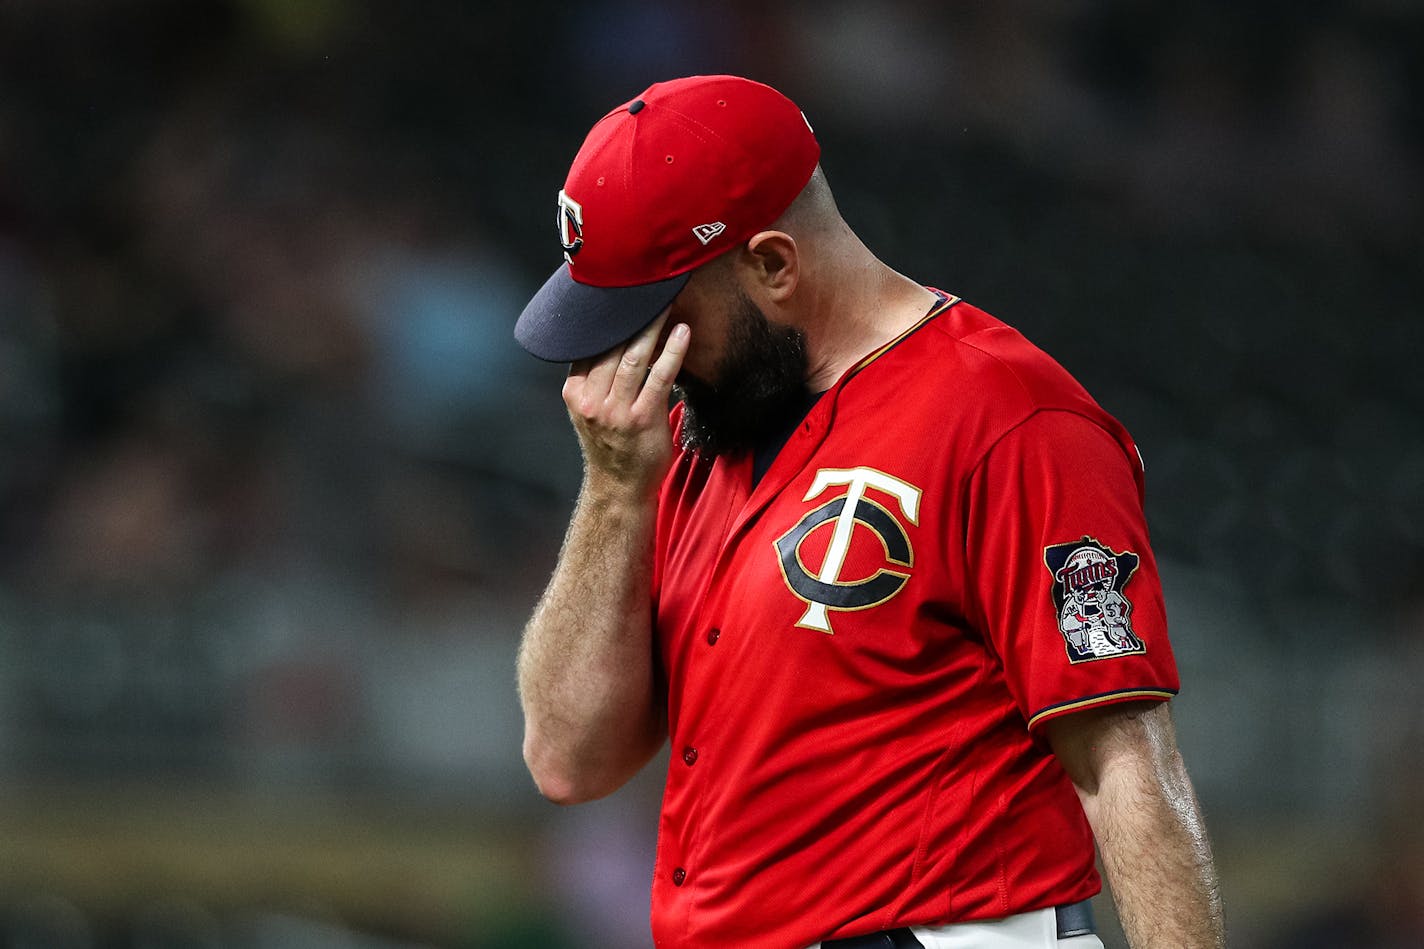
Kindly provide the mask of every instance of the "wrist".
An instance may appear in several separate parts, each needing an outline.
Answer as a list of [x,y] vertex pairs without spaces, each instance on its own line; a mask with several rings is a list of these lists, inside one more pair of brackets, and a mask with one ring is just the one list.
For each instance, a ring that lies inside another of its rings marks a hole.
[[590,469],[585,472],[581,494],[583,501],[599,508],[612,511],[625,510],[632,512],[652,511],[656,509],[659,480],[643,478],[626,478]]

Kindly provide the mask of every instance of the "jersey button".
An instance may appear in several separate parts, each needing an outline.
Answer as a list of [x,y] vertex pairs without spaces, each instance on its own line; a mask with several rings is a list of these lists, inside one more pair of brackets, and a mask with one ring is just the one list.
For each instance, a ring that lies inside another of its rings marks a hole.
[[686,872],[684,868],[678,867],[672,872],[672,881],[675,886],[682,886],[686,878]]
[[717,643],[720,637],[721,633],[720,629],[716,628],[711,628],[707,633],[706,639],[709,646]]
[[682,758],[685,764],[690,767],[694,765],[698,758],[698,749],[689,746],[684,749],[682,753]]

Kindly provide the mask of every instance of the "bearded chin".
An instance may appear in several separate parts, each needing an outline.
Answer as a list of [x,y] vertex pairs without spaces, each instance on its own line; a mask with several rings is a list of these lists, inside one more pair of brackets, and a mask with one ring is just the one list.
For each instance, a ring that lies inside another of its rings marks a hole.
[[688,376],[681,377],[673,390],[684,406],[680,438],[682,446],[709,458],[751,451],[779,431],[784,431],[791,417],[805,408],[808,364],[804,334],[795,329],[770,323],[750,299],[743,298],[730,332],[727,354],[716,368],[716,382],[710,383]]

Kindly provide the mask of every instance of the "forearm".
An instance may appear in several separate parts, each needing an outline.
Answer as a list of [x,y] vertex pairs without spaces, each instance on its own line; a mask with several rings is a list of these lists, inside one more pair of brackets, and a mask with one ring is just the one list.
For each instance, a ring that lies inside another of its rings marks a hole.
[[518,659],[518,681],[525,722],[524,757],[543,795],[562,804],[601,797],[619,787],[653,755],[663,739],[662,713],[654,699],[650,594],[656,502],[592,487],[586,480],[553,578],[526,628]]
[[[1095,787],[1079,788],[1080,797],[1095,833],[1119,917],[1132,949],[1218,949],[1225,946],[1223,911],[1213,856],[1201,812],[1183,762],[1168,729],[1150,730],[1153,748],[1149,755],[1122,755],[1107,761]],[[1142,713],[1166,719],[1165,705]]]

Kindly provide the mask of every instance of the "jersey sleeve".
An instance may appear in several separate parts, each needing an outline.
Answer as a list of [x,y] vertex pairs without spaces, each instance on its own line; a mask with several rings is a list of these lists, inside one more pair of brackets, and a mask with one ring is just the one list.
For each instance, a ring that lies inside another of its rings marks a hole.
[[970,570],[971,595],[990,648],[1001,662],[1010,691],[1032,730],[1055,717],[1092,706],[1132,700],[1167,700],[1179,690],[1178,674],[1167,633],[1165,609],[1155,558],[1150,550],[1142,503],[1140,458],[1124,432],[1120,438],[1095,421],[1069,410],[1044,410],[1029,417],[997,441],[974,470],[968,484],[965,556]]

